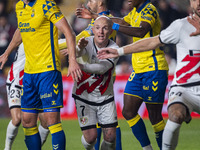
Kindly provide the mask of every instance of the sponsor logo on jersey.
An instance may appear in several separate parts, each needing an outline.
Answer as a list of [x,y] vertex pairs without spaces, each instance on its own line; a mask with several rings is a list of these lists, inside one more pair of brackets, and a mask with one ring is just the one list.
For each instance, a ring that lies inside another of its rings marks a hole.
[[42,95],[40,95],[40,99],[52,97],[52,91],[51,93],[47,94],[49,93],[46,93]]
[[149,90],[149,86],[145,87],[147,86],[143,86],[144,91],[145,90]]

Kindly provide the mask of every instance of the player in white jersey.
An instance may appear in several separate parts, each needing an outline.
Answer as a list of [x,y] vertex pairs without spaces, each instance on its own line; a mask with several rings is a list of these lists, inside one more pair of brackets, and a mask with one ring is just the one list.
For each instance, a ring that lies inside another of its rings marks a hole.
[[[25,57],[24,48],[23,44],[20,44],[16,54],[15,59],[10,69],[8,74],[6,83],[7,95],[9,107],[11,114],[11,120],[8,125],[6,134],[5,145],[5,149],[3,150],[11,150],[12,145],[16,136],[17,136],[19,126],[21,123],[21,93],[23,77],[24,73]],[[49,131],[45,122],[42,118],[43,118],[43,116],[41,112],[39,116],[40,118],[41,123],[39,126],[39,131],[41,139],[41,143],[43,144],[45,142],[48,135]]]
[[97,53],[101,48],[106,47],[118,48],[115,42],[108,38],[112,30],[111,20],[105,16],[101,16],[95,21],[93,29],[94,36],[88,37],[86,39],[82,38],[79,42],[79,47],[77,55],[87,57],[87,61],[80,65],[83,72],[82,80],[74,83],[73,94],[72,96],[75,100],[76,105],[79,124],[81,128],[83,135],[81,140],[86,150],[94,149],[94,146],[96,142],[97,134],[96,123],[98,122],[102,128],[104,136],[103,135],[104,139],[101,145],[101,149],[115,150],[116,131],[116,127],[118,123],[117,118],[116,105],[115,107],[113,88],[113,74],[117,59],[98,60]]
[[[161,32],[160,35],[152,38],[148,38],[118,49],[105,49],[100,52],[99,53],[98,57],[102,59],[115,57],[135,52],[139,52],[143,51],[153,49],[164,44],[176,44],[177,54],[177,65],[172,84],[169,92],[168,109],[169,118],[166,125],[164,130],[163,137],[162,150],[174,150],[178,143],[178,139],[180,127],[183,122],[189,123],[191,119],[190,112],[196,112],[200,114],[200,60],[200,36],[194,26],[188,22],[187,18],[183,18],[175,21],[166,29]],[[190,5],[193,10],[194,14],[200,17],[200,0],[190,0]],[[196,36],[190,36],[192,35],[198,35]]]

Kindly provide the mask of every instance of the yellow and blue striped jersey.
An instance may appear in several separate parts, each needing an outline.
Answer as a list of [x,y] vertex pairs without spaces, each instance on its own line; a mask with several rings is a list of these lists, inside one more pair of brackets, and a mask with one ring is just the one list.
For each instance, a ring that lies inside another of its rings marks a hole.
[[[135,42],[141,39],[155,36],[159,34],[160,32],[161,27],[159,17],[159,15],[155,7],[151,4],[150,0],[146,0],[146,1],[137,11],[135,7],[133,9],[128,15],[124,17],[124,21],[125,21],[131,25],[133,27],[140,27],[140,23],[142,22],[146,22],[150,24],[151,26],[151,30],[142,38],[137,37],[133,37],[133,42]],[[136,73],[140,73],[157,70],[168,70],[168,66],[166,61],[165,59],[164,52],[158,48],[157,49],[149,51],[137,53],[133,53],[132,56],[132,65],[135,72]]]
[[60,61],[58,45],[58,29],[54,24],[56,23],[64,17],[54,1],[55,0],[33,0],[27,5],[21,0],[16,4],[16,13],[18,21],[18,28],[21,34],[25,52],[26,60],[25,65],[24,72],[32,74],[44,72],[54,70],[61,70],[60,64],[61,65]]
[[[78,43],[81,38],[84,37],[85,37],[85,38],[93,35],[92,28],[94,25],[95,20],[93,18],[85,30],[84,29],[81,33],[76,36],[76,43]],[[116,41],[116,32],[114,29],[109,37],[111,40]],[[109,17],[113,17],[110,13],[110,11],[104,11],[98,14],[101,15],[105,15]],[[66,42],[59,44],[59,49],[63,49],[67,48]]]

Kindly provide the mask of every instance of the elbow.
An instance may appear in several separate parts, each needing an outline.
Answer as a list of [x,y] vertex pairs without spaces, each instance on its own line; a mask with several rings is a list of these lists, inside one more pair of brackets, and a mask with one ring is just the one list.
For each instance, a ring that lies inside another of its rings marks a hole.
[[106,73],[108,71],[106,70],[102,70],[102,68],[99,72],[100,75],[102,75]]

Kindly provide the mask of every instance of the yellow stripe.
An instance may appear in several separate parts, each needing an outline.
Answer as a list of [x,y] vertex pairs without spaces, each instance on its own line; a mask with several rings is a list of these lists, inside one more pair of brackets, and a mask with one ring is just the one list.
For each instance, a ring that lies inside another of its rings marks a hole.
[[120,126],[118,124],[116,128],[120,128]]
[[37,134],[39,131],[38,132],[38,127],[36,126],[37,127],[27,128],[23,128],[25,136],[29,136]]
[[141,117],[138,115],[132,119],[127,121],[130,127],[134,126],[140,119]]
[[152,125],[152,126],[154,130],[154,132],[159,132],[163,130],[164,130],[165,124],[164,120],[163,120],[158,123],[154,125]]
[[99,128],[100,128],[102,127],[97,124],[99,123],[96,123],[96,127]]
[[126,95],[138,97],[138,98],[143,99],[143,98],[137,95],[133,95],[128,93],[123,93]]
[[51,126],[49,126],[49,131],[50,129],[51,134],[53,134],[57,132],[62,131],[62,127],[61,123],[56,124]]

